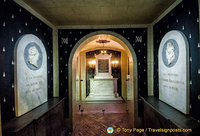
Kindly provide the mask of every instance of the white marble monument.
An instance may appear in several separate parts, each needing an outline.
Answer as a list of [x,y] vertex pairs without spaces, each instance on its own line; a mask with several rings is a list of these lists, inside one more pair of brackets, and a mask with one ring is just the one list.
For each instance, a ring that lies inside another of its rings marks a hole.
[[93,79],[92,77],[90,80],[90,93],[86,100],[115,100],[120,98],[118,98],[117,87],[117,78],[113,78],[112,74],[111,65],[111,58],[112,54],[102,53],[98,54],[100,55],[95,55],[96,59],[95,75]]
[[15,64],[15,109],[16,115],[17,117],[22,115],[35,108],[43,103],[47,101],[47,57],[45,48],[42,42],[39,38],[34,35],[30,34],[25,34],[27,35],[22,36],[17,42],[15,46],[15,56],[14,60]]
[[170,105],[180,111],[186,114],[189,114],[189,47],[188,42],[185,36],[182,32],[173,30],[173,31],[168,32],[163,38],[160,44],[159,51],[159,57],[158,55],[159,63],[159,99]]

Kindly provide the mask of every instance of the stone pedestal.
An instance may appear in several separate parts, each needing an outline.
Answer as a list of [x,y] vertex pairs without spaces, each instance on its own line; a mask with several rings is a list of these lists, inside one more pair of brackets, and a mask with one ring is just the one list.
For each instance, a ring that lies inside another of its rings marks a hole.
[[85,99],[88,100],[113,100],[117,99],[118,95],[117,90],[117,78],[112,78],[108,79],[110,78],[104,79],[92,79],[94,78],[90,79],[90,92],[89,96]]

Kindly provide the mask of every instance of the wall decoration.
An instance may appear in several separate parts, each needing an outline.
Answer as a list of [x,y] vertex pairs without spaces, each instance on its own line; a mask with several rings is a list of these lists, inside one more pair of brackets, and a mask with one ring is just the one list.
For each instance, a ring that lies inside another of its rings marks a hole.
[[185,36],[182,32],[173,30],[167,33],[166,33],[162,40],[160,44],[159,51],[159,57],[158,55],[159,63],[159,99],[163,101],[177,109],[182,112],[186,114],[189,114],[189,47],[188,42]]
[[47,84],[48,92],[48,99],[51,99],[53,96],[53,60],[52,55],[53,57],[52,42],[52,28],[48,26],[26,10],[13,1],[7,0],[4,0],[0,1],[0,17],[1,15],[0,24],[0,42],[1,40],[0,49],[0,87],[1,105],[2,122],[3,124],[8,121],[14,118],[15,118],[15,112],[14,85],[14,49],[16,41],[23,35],[28,34],[33,34],[39,38],[41,40],[45,47],[47,55],[47,76],[48,80]]
[[94,79],[102,79],[109,78],[113,78],[112,73],[111,60],[112,54],[103,53],[99,53],[101,54],[95,55],[96,61],[95,74]]
[[173,67],[176,63],[179,57],[179,48],[177,42],[173,39],[168,39],[164,44],[162,52],[162,60],[166,67]]
[[107,59],[99,59],[98,62],[98,72],[101,73],[108,73],[109,71],[109,60]]
[[41,68],[43,58],[42,51],[38,44],[34,43],[36,42],[32,42],[30,43],[25,47],[24,54],[24,59],[26,64],[29,69],[33,70],[37,70]]
[[[172,30],[177,30],[183,32],[186,37],[188,41],[189,45],[189,56],[190,60],[189,65],[189,72],[190,92],[190,116],[191,116],[199,120],[200,118],[200,110],[199,108],[200,102],[198,99],[198,94],[200,94],[200,85],[199,87],[200,79],[198,74],[198,70],[200,67],[199,58],[200,60],[199,45],[199,13],[198,0],[189,1],[185,0],[184,0],[179,4],[171,11],[158,22],[153,26],[154,36],[154,96],[159,97],[159,93],[158,64],[158,53],[159,45],[162,39],[166,33]],[[180,54],[180,49],[179,52]],[[178,59],[180,58],[179,56]]]
[[20,37],[15,46],[15,55],[14,57],[15,67],[15,109],[16,115],[17,117],[22,115],[37,107],[38,106],[47,101],[47,57],[45,48],[42,42],[39,38],[34,35],[30,34],[27,34],[21,37]]

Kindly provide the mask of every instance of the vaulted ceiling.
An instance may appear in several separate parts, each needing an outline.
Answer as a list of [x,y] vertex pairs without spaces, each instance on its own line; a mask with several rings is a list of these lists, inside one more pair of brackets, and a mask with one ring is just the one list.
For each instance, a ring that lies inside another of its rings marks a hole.
[[147,24],[151,23],[160,15],[172,4],[177,0],[22,0],[27,4],[35,10],[49,21],[56,26],[79,25],[112,25],[143,24]]

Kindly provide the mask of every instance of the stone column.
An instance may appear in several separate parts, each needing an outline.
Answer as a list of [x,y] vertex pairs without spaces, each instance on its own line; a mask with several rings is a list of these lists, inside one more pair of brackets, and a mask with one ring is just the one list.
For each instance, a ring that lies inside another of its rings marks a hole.
[[81,62],[81,88],[82,96],[81,94],[82,98],[82,101],[84,101],[86,97],[86,79],[87,81],[86,76],[86,52],[81,52],[80,54],[81,60],[80,64]]
[[127,100],[127,91],[131,91],[129,90],[127,90],[127,86],[128,80],[127,81],[128,69],[128,58],[126,52],[122,51],[121,54],[121,77],[122,91],[121,90],[122,94],[121,94],[124,99]]
[[148,59],[147,63],[148,73],[147,71],[148,77],[148,96],[154,96],[153,87],[153,72],[154,68],[153,66],[154,62],[153,59],[154,61],[153,50],[153,45],[154,47],[153,42],[153,26],[151,25],[149,26],[148,27],[148,39],[147,54],[147,61]]
[[59,70],[58,57],[59,59],[58,52],[58,31],[57,29],[53,29],[53,97],[59,97]]

